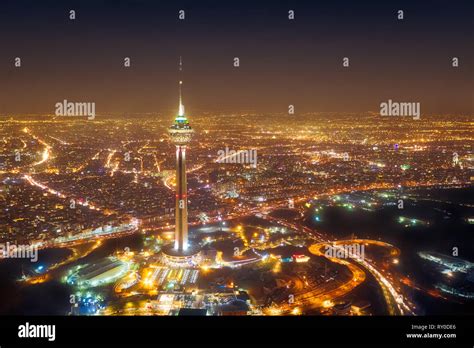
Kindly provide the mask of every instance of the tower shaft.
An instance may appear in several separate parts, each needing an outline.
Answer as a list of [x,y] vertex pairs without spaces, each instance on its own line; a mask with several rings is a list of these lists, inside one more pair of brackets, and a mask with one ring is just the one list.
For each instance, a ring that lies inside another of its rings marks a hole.
[[[175,217],[175,236],[174,251],[181,255],[185,255],[187,251],[192,248],[188,245],[188,222],[187,199],[186,157],[186,146],[190,142],[194,131],[190,126],[184,111],[184,105],[182,99],[182,82],[180,79],[179,84],[179,100],[178,113],[173,124],[168,128],[168,132],[172,140],[176,147],[176,194]],[[180,70],[182,65],[180,59]]]
[[175,221],[175,249],[181,251],[186,251],[188,246],[188,229],[187,194],[186,162],[186,145],[176,145],[176,198]]

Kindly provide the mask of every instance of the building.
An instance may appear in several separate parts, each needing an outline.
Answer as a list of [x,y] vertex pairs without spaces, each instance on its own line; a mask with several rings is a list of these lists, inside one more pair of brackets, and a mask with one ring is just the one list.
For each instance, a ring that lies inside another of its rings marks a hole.
[[[179,81],[179,102],[178,113],[173,124],[169,127],[168,132],[172,141],[176,147],[176,194],[175,217],[175,238],[174,243],[163,247],[163,260],[167,263],[174,267],[179,266],[188,267],[197,264],[199,260],[199,248],[190,245],[188,239],[188,218],[187,195],[186,158],[186,150],[194,132],[189,123],[184,110],[184,106],[182,102],[182,81]],[[182,70],[181,58],[180,60],[180,70]]]
[[237,299],[234,299],[228,303],[220,305],[218,309],[218,315],[223,316],[243,316],[247,315],[250,310],[249,306],[245,301]]
[[84,287],[95,287],[114,282],[125,275],[130,269],[130,265],[114,257],[108,257],[96,263],[81,266],[75,270],[71,271],[67,278],[67,284],[73,284]]

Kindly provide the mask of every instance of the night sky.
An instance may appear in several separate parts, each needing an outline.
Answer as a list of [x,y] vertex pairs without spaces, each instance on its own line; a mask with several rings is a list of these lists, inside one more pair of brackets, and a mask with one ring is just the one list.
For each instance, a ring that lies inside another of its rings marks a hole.
[[[422,113],[453,114],[473,112],[473,1],[415,1],[275,1],[99,1],[4,1],[0,2],[0,113],[54,113],[54,104],[65,99],[71,101],[96,102],[96,113],[138,114],[147,112],[166,113],[177,109],[178,56],[183,56],[184,95],[187,112],[193,114],[204,112],[287,112],[289,104],[294,104],[297,112],[351,112],[378,111],[380,102],[390,99],[400,101],[421,102]],[[14,57],[22,57],[22,68],[14,68]],[[123,57],[131,57],[131,68],[123,67]],[[350,57],[350,68],[342,67],[342,57]],[[452,68],[451,57],[459,57],[459,68]],[[185,21],[177,19],[180,8],[186,11]],[[405,20],[399,21],[396,15],[399,9],[404,10]],[[240,57],[240,68],[233,67],[233,57]],[[76,20],[69,20],[70,9],[76,10]],[[289,9],[295,10],[295,20],[288,20]]]

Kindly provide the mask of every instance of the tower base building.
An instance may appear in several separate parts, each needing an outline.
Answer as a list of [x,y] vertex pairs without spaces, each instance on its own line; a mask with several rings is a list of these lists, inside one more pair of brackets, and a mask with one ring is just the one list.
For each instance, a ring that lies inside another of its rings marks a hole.
[[176,249],[174,243],[172,243],[164,246],[161,251],[161,259],[163,263],[170,267],[175,268],[185,268],[198,267],[201,259],[200,249],[190,245],[186,251],[180,251]]

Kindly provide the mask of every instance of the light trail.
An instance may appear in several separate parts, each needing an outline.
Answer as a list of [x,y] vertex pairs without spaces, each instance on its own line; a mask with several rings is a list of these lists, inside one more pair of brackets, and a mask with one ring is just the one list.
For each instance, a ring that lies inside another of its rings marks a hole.
[[51,138],[57,141],[63,145],[69,145],[71,144],[67,142],[58,138],[52,136],[48,136]]
[[164,160],[163,160],[160,162],[159,163],[157,157],[155,153],[153,153],[154,158],[155,162],[155,165],[158,171],[159,174],[161,171],[160,164],[164,162]]
[[41,160],[33,164],[33,166],[37,166],[42,164],[46,162],[48,160],[50,156],[49,147],[46,147],[44,151],[43,150],[42,158]]
[[[164,186],[173,191],[174,191],[175,183],[175,175],[171,175],[164,179],[163,178],[163,182]],[[198,165],[187,171],[187,173],[191,173],[200,169],[205,165]]]
[[[369,262],[364,258],[345,249],[340,245],[360,243],[369,244],[393,248],[394,252],[390,253],[393,257],[399,254],[399,250],[391,245],[387,243],[379,241],[362,239],[356,239],[352,240],[341,240],[330,243],[330,246],[339,250],[342,252],[347,252],[352,260],[358,263],[369,271],[377,281],[381,287],[391,315],[396,315],[396,308],[401,315],[405,314],[414,315],[415,313],[406,302],[402,294],[398,292],[388,279]],[[309,247],[310,252],[316,255],[325,256],[320,250],[329,244],[323,243],[315,244]],[[340,261],[344,261],[337,258],[336,259]],[[334,261],[333,257],[330,261]],[[347,260],[346,263],[350,264]]]
[[115,164],[111,171],[110,176],[113,177],[115,172],[118,170],[120,162],[118,161],[116,162],[115,163]]
[[116,152],[116,150],[109,150],[109,154],[106,160],[106,162],[104,166],[106,167],[104,168],[111,168],[111,164],[110,163],[113,157]]
[[[43,190],[46,191],[51,194],[63,199],[66,199],[67,197],[66,195],[60,192],[34,180],[30,175],[24,175],[23,177],[30,185],[38,187]],[[75,203],[86,208],[104,213],[104,210],[101,209],[97,207],[92,203],[88,201],[83,202],[85,201],[76,200]]]
[[29,184],[33,186],[39,187],[41,189],[46,191],[51,194],[63,199],[67,197],[66,196],[58,191],[55,190],[48,187],[47,186],[36,181],[29,175],[24,175],[23,178],[28,181]]
[[31,133],[31,132],[26,126],[23,130],[23,132],[29,135],[45,147],[44,151],[43,151],[41,160],[37,162],[32,164],[32,166],[37,166],[42,164],[46,162],[50,157],[50,150],[52,147],[47,143],[38,137]]
[[[74,174],[75,173],[78,172],[85,168],[89,163],[89,162],[87,159],[83,164],[76,168],[75,168],[72,170]],[[101,150],[100,150],[90,159],[93,160],[97,160],[101,152]]]
[[336,288],[326,292],[321,292],[321,289],[312,290],[307,292],[302,295],[297,297],[297,300],[304,303],[309,301],[311,305],[322,306],[325,301],[341,297],[350,292],[365,281],[366,277],[365,272],[357,266],[345,260],[335,257],[327,257],[324,252],[320,250],[328,245],[325,243],[317,243],[319,244],[314,244],[309,247],[309,251],[314,255],[328,258],[332,262],[346,266],[348,268],[352,275],[351,279]]
[[392,298],[389,304],[389,306],[393,305],[391,301],[394,301],[401,315],[408,314],[413,315],[415,314],[409,306],[404,302],[406,301],[401,293],[397,292],[393,285],[389,281],[386,277],[381,274],[377,269],[368,262],[366,260],[362,259],[356,255],[352,255],[353,259],[355,260],[369,270],[372,274],[382,286],[382,288],[386,289],[391,294]]

